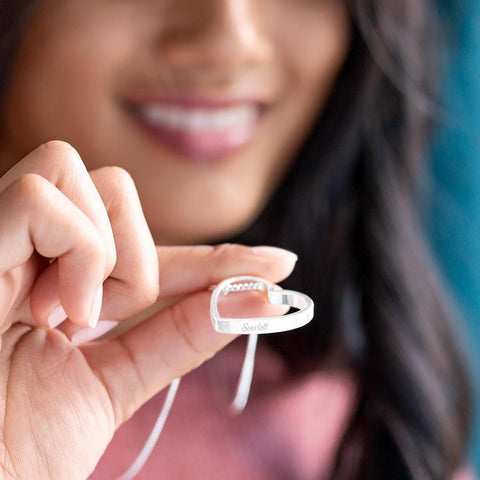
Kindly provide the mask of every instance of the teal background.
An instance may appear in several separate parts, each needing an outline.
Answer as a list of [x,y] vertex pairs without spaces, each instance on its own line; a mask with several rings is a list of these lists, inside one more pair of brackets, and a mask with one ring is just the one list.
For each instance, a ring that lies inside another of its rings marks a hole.
[[[433,153],[430,214],[427,225],[429,235],[440,265],[454,295],[465,323],[466,337],[476,390],[480,391],[480,168],[480,1],[463,0],[464,14],[460,23],[458,41],[453,47],[444,81],[445,93],[443,121],[436,140]],[[480,406],[478,395],[476,401],[477,412],[473,433],[471,460],[478,474],[480,470],[480,420],[478,414]]]

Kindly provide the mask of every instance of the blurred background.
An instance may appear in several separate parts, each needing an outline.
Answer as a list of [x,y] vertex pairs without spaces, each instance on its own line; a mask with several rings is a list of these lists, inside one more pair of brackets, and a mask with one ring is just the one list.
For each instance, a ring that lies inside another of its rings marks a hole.
[[[444,80],[444,114],[433,151],[432,176],[431,188],[433,193],[427,217],[427,227],[439,264],[455,298],[466,327],[466,342],[470,349],[471,363],[476,389],[476,420],[473,428],[471,457],[478,476],[480,471],[480,420],[479,416],[480,368],[480,3],[476,0],[462,0],[449,8],[445,8],[445,14],[458,29],[457,40],[452,46]],[[463,12],[457,8],[461,3]]]

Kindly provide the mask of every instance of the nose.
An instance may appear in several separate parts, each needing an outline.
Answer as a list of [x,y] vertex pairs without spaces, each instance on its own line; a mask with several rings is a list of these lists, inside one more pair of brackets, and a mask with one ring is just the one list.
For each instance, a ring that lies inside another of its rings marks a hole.
[[268,61],[272,53],[272,47],[269,41],[266,24],[258,5],[258,0],[170,0],[169,7],[165,10],[159,31],[158,47],[162,58],[171,68],[179,70],[220,70],[233,69]]

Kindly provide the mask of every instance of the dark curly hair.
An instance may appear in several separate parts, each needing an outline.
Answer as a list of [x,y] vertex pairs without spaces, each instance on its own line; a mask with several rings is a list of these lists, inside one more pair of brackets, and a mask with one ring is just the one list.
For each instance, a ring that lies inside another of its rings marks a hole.
[[[296,251],[300,257],[296,270],[284,285],[306,292],[316,300],[317,320],[297,332],[273,335],[266,340],[286,358],[293,374],[322,369],[348,368],[355,373],[359,388],[356,406],[340,447],[332,478],[340,480],[447,480],[464,461],[471,411],[470,382],[453,315],[446,306],[444,291],[421,233],[416,204],[417,180],[422,170],[431,129],[438,112],[437,101],[441,25],[438,20],[438,2],[431,0],[346,0],[350,8],[354,33],[350,53],[328,102],[300,151],[290,173],[254,224],[234,240],[249,244],[274,244]],[[36,1],[32,0],[0,0],[0,98],[8,79],[9,67]]]

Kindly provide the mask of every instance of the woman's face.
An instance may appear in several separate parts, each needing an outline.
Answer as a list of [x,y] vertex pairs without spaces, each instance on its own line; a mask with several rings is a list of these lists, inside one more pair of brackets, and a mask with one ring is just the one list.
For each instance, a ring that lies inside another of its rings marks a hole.
[[330,91],[349,48],[349,18],[342,0],[44,0],[30,24],[16,57],[1,121],[0,146],[0,173],[42,142],[55,139],[68,141],[77,149],[90,170],[110,164],[127,169],[135,180],[149,225],[157,243],[183,243],[214,242],[239,231],[252,221],[289,168],[293,155],[305,137]]

